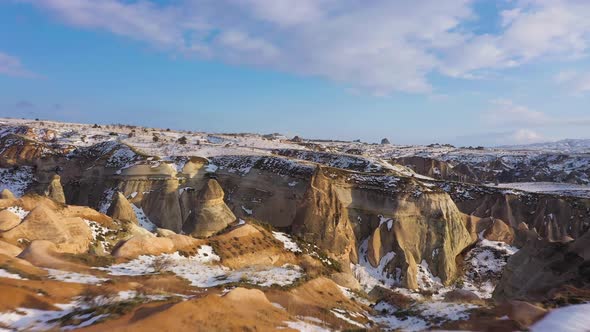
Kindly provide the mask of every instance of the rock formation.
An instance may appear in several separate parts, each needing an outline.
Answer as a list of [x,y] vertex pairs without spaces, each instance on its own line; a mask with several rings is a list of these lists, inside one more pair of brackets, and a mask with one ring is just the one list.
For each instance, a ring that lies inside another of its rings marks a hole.
[[151,221],[159,227],[171,230],[178,233],[182,230],[182,215],[179,200],[180,198],[178,190],[178,179],[167,179],[160,184],[147,194],[145,196],[141,204],[144,211]]
[[81,218],[75,217],[66,218],[58,216],[55,212],[43,205],[39,205],[30,212],[19,225],[5,232],[0,233],[0,237],[9,243],[16,244],[22,243],[22,241],[47,240],[55,244],[58,251],[72,253],[81,253],[87,251],[92,238],[92,234],[88,226]]
[[322,168],[318,166],[293,223],[293,231],[307,241],[316,244],[321,248],[335,255],[337,258],[346,262],[351,261],[356,261],[356,249],[357,247],[356,238],[348,216],[348,212],[346,208],[339,199],[333,184],[331,180],[325,176]]
[[44,195],[51,198],[57,202],[65,204],[66,202],[64,191],[61,183],[61,179],[59,175],[54,175],[44,191]]
[[237,219],[234,214],[224,202],[224,191],[215,179],[210,179],[197,195],[197,201],[194,209],[189,216],[184,226],[185,232],[199,238],[211,236],[227,227],[231,223]]
[[513,229],[501,220],[499,219],[493,219],[490,223],[489,227],[486,228],[483,234],[483,238],[492,241],[496,241],[503,242],[508,244],[512,244],[514,240],[515,233]]
[[397,266],[402,268],[403,283],[409,288],[418,288],[419,282],[417,278],[417,265],[426,262],[432,273],[441,279],[444,284],[448,284],[455,280],[458,275],[456,258],[463,250],[474,242],[465,224],[466,220],[465,216],[461,214],[450,198],[444,193],[424,193],[418,197],[408,195],[399,199],[399,205],[393,213],[393,219],[392,232],[395,238],[396,248],[396,257],[393,262]]
[[138,224],[138,220],[135,212],[133,208],[125,196],[121,192],[117,192],[114,196],[113,201],[110,206],[107,213],[110,216],[115,219],[132,222],[135,224]]

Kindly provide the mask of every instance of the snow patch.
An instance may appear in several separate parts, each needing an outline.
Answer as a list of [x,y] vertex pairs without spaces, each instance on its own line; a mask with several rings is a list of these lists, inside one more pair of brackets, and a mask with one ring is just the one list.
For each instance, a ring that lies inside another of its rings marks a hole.
[[28,279],[24,278],[17,274],[11,273],[3,269],[0,269],[0,278],[16,279],[21,280],[26,280]]
[[17,215],[21,220],[21,221],[31,212],[18,206],[10,206],[12,207],[8,207],[7,210]]
[[294,242],[290,236],[286,234],[281,232],[273,231],[272,233],[274,238],[283,243],[285,249],[286,249],[292,252],[302,252],[302,251],[297,244],[297,243]]
[[135,213],[138,220],[140,226],[147,230],[151,232],[155,232],[157,230],[157,226],[149,219],[145,213],[142,208],[138,207],[134,204],[130,204]]
[[559,308],[552,311],[542,319],[530,327],[531,332],[552,332],[556,331],[565,332],[587,332],[590,326],[590,304],[581,304],[579,305],[575,305]]
[[55,280],[70,283],[91,284],[95,285],[99,285],[103,282],[107,281],[109,279],[97,277],[92,275],[60,270],[47,268],[46,271],[48,272],[49,278]]
[[216,264],[220,259],[210,246],[202,246],[195,256],[187,257],[181,255],[177,252],[172,254],[165,254],[157,256],[141,256],[131,261],[106,267],[96,268],[108,272],[112,275],[138,276],[156,273],[153,266],[156,259],[162,259],[167,261],[163,269],[191,282],[192,286],[204,288],[235,282],[243,282],[268,288],[274,284],[281,286],[289,285],[302,276],[302,270],[299,266],[287,264],[280,267],[268,266],[255,266],[237,270],[232,270],[224,266]]
[[400,283],[401,271],[396,271],[396,275],[392,276],[384,269],[395,256],[395,252],[390,252],[382,257],[377,267],[373,267],[368,260],[367,256],[369,239],[365,239],[359,248],[359,264],[350,264],[355,277],[363,287],[366,292],[370,292],[375,286],[382,286],[386,288],[390,288]]

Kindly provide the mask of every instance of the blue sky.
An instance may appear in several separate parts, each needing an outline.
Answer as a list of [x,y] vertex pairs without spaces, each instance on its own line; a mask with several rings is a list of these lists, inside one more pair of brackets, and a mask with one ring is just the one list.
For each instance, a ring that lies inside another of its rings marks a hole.
[[460,145],[488,145],[519,144],[570,138],[590,138],[590,62],[587,57],[590,44],[590,2],[583,0],[439,0],[405,1],[383,0],[158,0],[0,0],[0,116],[52,119],[77,122],[120,123],[219,132],[274,132],[311,137],[378,141],[384,136],[397,143],[418,143],[447,142]]

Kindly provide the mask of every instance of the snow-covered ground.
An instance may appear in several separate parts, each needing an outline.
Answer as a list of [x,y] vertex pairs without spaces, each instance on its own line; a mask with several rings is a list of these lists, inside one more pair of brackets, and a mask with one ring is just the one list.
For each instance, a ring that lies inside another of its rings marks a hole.
[[[416,175],[410,168],[391,163],[392,159],[415,156],[435,159],[454,165],[462,164],[483,172],[521,169],[526,170],[533,166],[539,169],[539,174],[556,174],[556,181],[566,181],[569,174],[576,173],[575,180],[579,183],[590,182],[588,175],[590,171],[590,140],[572,140],[540,145],[488,148],[456,147],[449,145],[433,144],[426,146],[386,144],[372,144],[357,142],[327,141],[309,140],[302,143],[294,142],[281,135],[239,134],[215,134],[121,125],[103,125],[99,127],[87,124],[64,123],[51,121],[38,121],[18,119],[0,119],[0,137],[13,132],[19,126],[31,127],[38,140],[47,140],[47,130],[51,131],[52,144],[66,148],[79,148],[90,147],[97,144],[104,149],[115,147],[123,147],[115,151],[108,161],[114,164],[123,165],[132,163],[137,157],[136,152],[147,155],[160,157],[164,161],[176,156],[199,156],[204,157],[235,156],[266,156],[284,151],[293,158],[323,163],[335,167],[349,168],[371,172],[380,172],[390,170],[406,176]],[[182,138],[186,138],[186,144],[181,144]],[[2,177],[0,173],[0,188]],[[130,146],[133,150],[124,147]]]
[[102,319],[108,317],[108,314],[97,314],[92,311],[84,314],[74,315],[71,320],[75,325],[60,326],[60,319],[68,315],[74,314],[83,310],[130,300],[135,298],[139,298],[144,302],[163,300],[166,297],[158,295],[141,295],[134,291],[121,291],[118,293],[95,297],[91,299],[85,299],[81,297],[74,298],[71,302],[67,303],[55,304],[59,310],[45,310],[26,308],[20,308],[10,311],[0,312],[0,321],[2,325],[8,327],[8,329],[0,327],[0,331],[67,331],[89,326]]
[[24,195],[26,191],[31,184],[33,180],[33,171],[31,167],[27,166],[23,166],[15,169],[0,168],[0,191],[7,189],[11,192],[17,197]]
[[149,219],[145,213],[142,208],[138,207],[134,204],[130,204],[133,209],[135,213],[138,220],[140,226],[151,232],[155,232],[157,230],[157,226]]
[[[89,124],[68,123],[51,121],[36,121],[32,120],[0,118],[0,137],[13,132],[9,128],[19,126],[27,126],[33,128],[36,133],[41,129],[49,129],[55,131],[55,143],[63,146],[86,147],[105,142],[111,142],[111,144],[124,143],[147,155],[156,156],[164,158],[168,156],[194,156],[209,157],[225,155],[270,155],[274,149],[290,149],[295,148],[304,149],[304,147],[288,141],[282,136],[271,136],[256,134],[211,134],[200,132],[178,131],[174,130],[121,125],[104,125],[96,126]],[[121,163],[133,159],[134,155],[133,151],[127,150],[116,151],[111,160],[114,163]],[[186,137],[186,144],[181,144],[178,139]]]
[[[366,292],[370,292],[375,286],[379,286],[391,289],[395,292],[406,296],[414,301],[409,310],[403,310],[384,302],[377,303],[373,308],[380,314],[370,317],[373,321],[383,325],[392,330],[419,331],[438,326],[446,321],[461,320],[469,318],[469,311],[480,306],[473,304],[461,304],[445,302],[444,298],[446,293],[459,287],[473,292],[483,299],[489,299],[501,275],[502,270],[508,258],[515,253],[518,249],[504,243],[486,240],[480,237],[478,244],[467,255],[465,262],[467,273],[462,277],[460,286],[444,286],[439,278],[432,273],[427,263],[423,260],[417,267],[417,278],[419,290],[413,291],[400,287],[401,281],[401,270],[397,269],[393,274],[387,271],[386,266],[396,255],[392,252],[388,253],[382,258],[377,267],[372,267],[367,258],[368,239],[362,242],[359,248],[359,264],[350,264],[354,275]],[[350,298],[354,297],[353,293],[343,290],[343,294]],[[423,290],[433,294],[429,297],[422,295]],[[387,223],[387,218],[382,218],[382,223]]]
[[187,280],[195,287],[206,288],[236,282],[242,282],[263,287],[269,287],[275,284],[279,286],[288,286],[303,276],[302,270],[299,266],[287,264],[279,267],[273,266],[254,266],[237,270],[233,270],[219,264],[220,258],[215,254],[210,246],[201,246],[196,255],[187,257],[181,255],[177,252],[172,254],[164,254],[157,256],[141,256],[128,262],[114,265],[104,268],[96,268],[115,276],[125,275],[130,276],[138,276],[167,271]]
[[484,239],[480,236],[480,240],[476,246],[467,255],[465,261],[465,268],[466,272],[462,280],[463,284],[462,288],[471,291],[483,299],[487,299],[491,298],[494,289],[501,276],[503,269],[506,264],[509,257],[516,253],[518,249],[503,242],[491,241]]
[[97,277],[89,274],[85,274],[73,272],[54,269],[46,269],[48,273],[49,279],[51,279],[64,282],[73,283],[87,284],[98,285],[108,280],[109,279]]
[[9,272],[3,269],[0,269],[0,278],[16,279],[21,280],[26,280],[26,279],[17,274]]

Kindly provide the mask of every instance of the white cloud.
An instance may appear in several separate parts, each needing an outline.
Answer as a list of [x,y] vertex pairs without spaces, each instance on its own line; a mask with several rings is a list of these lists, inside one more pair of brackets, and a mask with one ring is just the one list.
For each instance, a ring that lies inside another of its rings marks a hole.
[[240,64],[262,66],[281,71],[322,77],[379,94],[395,92],[430,92],[432,88],[428,77],[433,73],[466,78],[478,77],[482,71],[508,68],[546,57],[570,58],[585,55],[590,42],[590,0],[515,0],[506,2],[509,8],[499,13],[501,32],[493,34],[475,34],[466,29],[466,23],[478,23],[473,8],[474,0],[371,1],[355,0],[178,0],[165,5],[154,0],[17,0],[30,3],[53,14],[65,23],[85,28],[105,30],[118,35],[146,42],[155,47],[182,54],[213,58]]
[[37,75],[25,68],[19,58],[0,52],[0,74],[16,77],[23,77],[30,78],[37,77]]
[[479,70],[500,69],[518,66],[536,60],[548,58],[573,59],[586,55],[590,44],[590,11],[590,1],[582,0],[518,0],[509,2],[513,7],[500,12],[502,31],[497,34],[471,35],[460,48],[452,49],[448,52],[442,66],[441,71],[449,75],[463,77],[471,77]]

